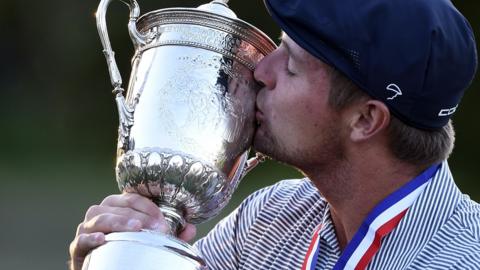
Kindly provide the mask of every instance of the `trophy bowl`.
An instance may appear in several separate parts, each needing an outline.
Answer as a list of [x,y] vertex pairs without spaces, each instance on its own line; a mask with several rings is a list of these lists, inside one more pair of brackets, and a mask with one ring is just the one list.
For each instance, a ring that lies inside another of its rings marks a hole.
[[[205,263],[191,246],[174,238],[187,222],[197,224],[212,218],[227,204],[242,177],[256,164],[259,158],[247,160],[255,129],[255,98],[259,87],[253,77],[253,70],[260,60],[275,49],[275,44],[257,28],[237,18],[224,1],[217,0],[196,8],[167,8],[153,11],[140,16],[139,6],[135,0],[126,3],[130,9],[128,28],[135,50],[127,93],[123,96],[122,80],[114,59],[107,32],[105,15],[110,0],[102,0],[97,11],[97,24],[106,57],[120,118],[116,168],[116,178],[121,192],[134,192],[149,198],[157,204],[164,215],[170,230],[167,235],[144,231],[137,233],[115,233],[107,235],[107,243],[93,251],[86,260],[84,269],[169,269],[166,263],[140,268],[137,261],[151,253],[171,263],[185,265],[186,269],[205,269]],[[124,267],[130,261],[137,262],[138,268]],[[186,266],[193,262],[194,267]]]

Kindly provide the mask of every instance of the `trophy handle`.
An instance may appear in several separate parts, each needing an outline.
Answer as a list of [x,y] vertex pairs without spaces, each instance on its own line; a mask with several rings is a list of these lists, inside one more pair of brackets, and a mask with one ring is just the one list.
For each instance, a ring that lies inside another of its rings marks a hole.
[[[128,106],[123,95],[124,90],[122,87],[122,78],[115,60],[115,54],[111,47],[106,22],[106,13],[108,6],[112,0],[101,0],[96,13],[97,27],[102,44],[108,67],[112,85],[114,89],[112,92],[116,95],[115,99],[118,108],[120,125],[119,126],[119,149],[126,151],[128,148],[128,141],[130,128],[133,124],[133,109]],[[128,25],[129,34],[133,42],[135,49],[142,45],[146,44],[147,37],[139,32],[135,24],[140,13],[140,9],[138,3],[134,0],[130,0],[127,2],[120,0],[128,6],[130,10],[130,17]]]
[[[116,88],[120,88],[122,83],[122,79],[114,57],[114,52],[111,47],[106,22],[106,13],[108,6],[112,0],[101,0],[97,10],[96,15],[97,27],[102,44],[104,49],[103,51],[105,55],[107,62],[111,79],[112,85]],[[140,9],[138,3],[134,0],[129,0],[129,3],[120,0],[128,6],[130,10],[130,17],[128,25],[129,34],[131,38],[136,49],[138,46],[146,44],[146,36],[140,33],[137,29],[136,25],[136,21],[140,13]]]

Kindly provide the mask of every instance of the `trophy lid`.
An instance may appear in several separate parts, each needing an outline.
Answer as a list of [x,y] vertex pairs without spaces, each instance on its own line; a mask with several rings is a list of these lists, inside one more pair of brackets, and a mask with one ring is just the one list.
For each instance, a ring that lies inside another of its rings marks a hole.
[[198,7],[199,10],[202,10],[216,14],[231,18],[238,18],[234,12],[227,6],[228,0],[215,0],[209,3],[205,4],[204,4]]

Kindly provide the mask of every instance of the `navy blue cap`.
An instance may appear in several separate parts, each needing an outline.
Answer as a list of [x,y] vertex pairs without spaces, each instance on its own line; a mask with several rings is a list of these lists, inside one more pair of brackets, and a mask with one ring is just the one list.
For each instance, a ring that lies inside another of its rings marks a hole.
[[449,0],[265,0],[267,8],[282,30],[300,46],[310,53],[343,73],[373,98],[383,101],[394,115],[407,124],[420,129],[433,130],[443,127],[455,111],[466,88],[470,85],[476,71],[477,62],[476,47],[473,32],[468,22]]

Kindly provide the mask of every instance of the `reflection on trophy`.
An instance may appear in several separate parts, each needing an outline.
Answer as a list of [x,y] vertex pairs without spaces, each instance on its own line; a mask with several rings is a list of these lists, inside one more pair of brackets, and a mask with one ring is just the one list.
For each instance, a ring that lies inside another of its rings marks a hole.
[[135,52],[132,61],[132,70],[126,96],[123,95],[122,82],[109,41],[105,17],[107,8],[111,0],[101,0],[97,13],[97,24],[116,97],[120,120],[117,155],[116,176],[120,191],[134,192],[150,198],[157,204],[167,220],[170,231],[168,235],[146,231],[131,233],[113,233],[106,236],[107,243],[93,251],[86,259],[83,270],[156,269],[206,269],[206,265],[193,247],[174,238],[187,222],[197,224],[213,217],[227,204],[239,182],[246,172],[259,162],[260,156],[247,160],[255,126],[255,99],[257,88],[252,72],[258,62],[266,55],[275,49],[274,43],[258,29],[237,18],[224,1],[217,0],[196,8],[171,8],[156,10],[139,17],[139,6],[135,0],[129,0],[130,16],[128,30],[134,44]]

